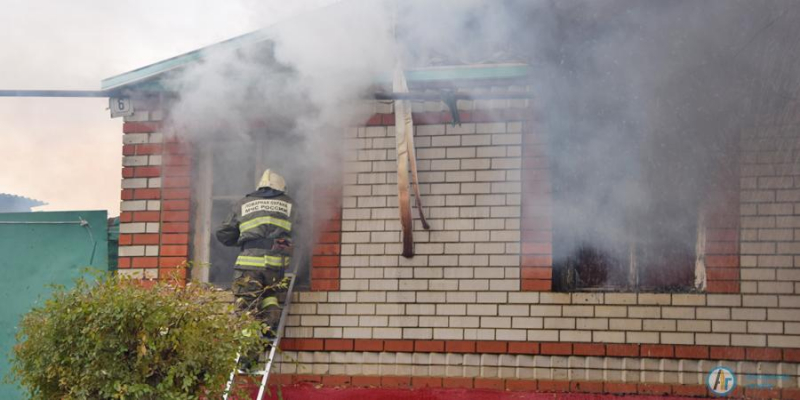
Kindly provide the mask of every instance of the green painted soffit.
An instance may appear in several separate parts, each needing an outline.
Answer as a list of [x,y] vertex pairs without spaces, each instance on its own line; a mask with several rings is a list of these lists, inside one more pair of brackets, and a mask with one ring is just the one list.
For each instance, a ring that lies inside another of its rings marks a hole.
[[[203,54],[207,52],[227,51],[268,40],[270,36],[268,30],[259,30],[199,49],[153,64],[102,80],[101,85],[102,90],[113,90],[135,85],[140,89],[147,91],[164,91],[157,78],[161,75],[198,61],[203,58]],[[520,78],[530,75],[531,69],[527,64],[487,64],[477,65],[426,68],[407,71],[407,78],[409,82],[427,82],[451,80],[467,80]]]

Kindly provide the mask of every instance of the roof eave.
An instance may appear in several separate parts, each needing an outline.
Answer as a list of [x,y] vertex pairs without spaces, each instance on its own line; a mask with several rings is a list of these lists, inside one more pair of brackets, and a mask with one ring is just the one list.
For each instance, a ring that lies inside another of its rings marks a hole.
[[[101,89],[108,92],[115,91],[154,80],[172,71],[178,70],[192,63],[202,60],[205,55],[216,52],[225,51],[231,51],[249,45],[266,41],[270,39],[269,29],[264,29],[249,33],[183,54],[118,75],[107,78],[101,81]],[[530,75],[530,65],[521,63],[505,63],[501,64],[475,64],[469,65],[433,67],[407,70],[407,78],[410,83],[418,83],[453,80],[510,79],[526,77]]]
[[234,50],[243,46],[264,41],[269,39],[265,29],[252,32],[221,42],[195,50],[152,64],[121,74],[101,80],[101,89],[107,91],[114,90],[133,85],[153,78],[166,73],[183,67],[193,62],[197,62],[203,58],[204,54],[211,52]]

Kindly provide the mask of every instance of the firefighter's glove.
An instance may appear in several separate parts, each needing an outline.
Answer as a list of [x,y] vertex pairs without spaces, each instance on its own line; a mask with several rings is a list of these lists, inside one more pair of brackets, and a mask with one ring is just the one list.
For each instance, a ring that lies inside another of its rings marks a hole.
[[287,239],[276,239],[273,243],[272,250],[283,254],[290,255],[292,254],[293,248],[291,240]]

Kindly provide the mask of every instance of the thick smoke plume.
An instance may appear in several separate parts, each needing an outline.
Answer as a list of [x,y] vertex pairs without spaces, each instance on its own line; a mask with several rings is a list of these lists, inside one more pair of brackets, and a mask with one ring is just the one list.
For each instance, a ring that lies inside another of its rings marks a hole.
[[[625,270],[635,254],[645,284],[684,285],[693,273],[698,224],[702,224],[704,210],[713,209],[708,193],[721,176],[730,175],[742,131],[750,128],[759,111],[785,96],[796,96],[798,3],[790,1],[588,1],[486,1],[355,1],[342,2],[265,29],[270,41],[229,52],[209,54],[203,62],[177,76],[170,84],[180,96],[170,118],[177,129],[201,141],[227,143],[230,151],[216,153],[215,172],[232,186],[217,188],[238,196],[242,180],[254,181],[253,161],[242,157],[265,136],[262,159],[287,176],[296,198],[307,202],[308,176],[324,180],[339,177],[328,167],[339,154],[339,131],[363,123],[373,111],[363,100],[371,95],[377,82],[386,82],[396,63],[408,68],[474,63],[525,62],[531,65],[536,119],[548,136],[553,187],[555,265],[568,269],[576,263],[609,265],[611,272],[567,278],[566,286],[630,285]],[[765,52],[784,61],[779,71],[764,61]]]
[[[673,1],[661,2],[627,1],[597,2],[567,1],[528,11],[522,37],[533,38],[527,43],[531,64],[538,67],[537,107],[550,138],[554,196],[554,261],[557,267],[583,266],[584,276],[571,276],[562,286],[632,285],[626,270],[630,262],[638,263],[640,287],[690,286],[694,271],[697,226],[707,217],[730,206],[713,195],[718,185],[736,189],[738,149],[741,134],[753,129],[757,115],[778,111],[763,107],[784,95],[797,95],[797,57],[797,44],[786,39],[798,36],[798,3],[771,1]],[[782,71],[772,67],[774,57],[784,58]],[[773,84],[781,90],[763,90]]]

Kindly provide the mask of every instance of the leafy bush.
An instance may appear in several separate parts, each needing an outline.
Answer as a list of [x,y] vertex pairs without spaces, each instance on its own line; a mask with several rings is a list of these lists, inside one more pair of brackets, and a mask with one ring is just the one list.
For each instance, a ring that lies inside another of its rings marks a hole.
[[91,283],[81,278],[74,289],[56,288],[52,297],[43,306],[32,309],[22,320],[12,358],[12,373],[19,383],[27,389],[32,399],[192,399],[220,396],[234,364],[236,351],[256,349],[258,345],[258,334],[248,334],[260,330],[260,324],[247,314],[236,315],[230,301],[221,301],[221,292],[200,284],[188,284],[184,287],[159,283],[148,289],[135,281],[111,276],[104,276]]

